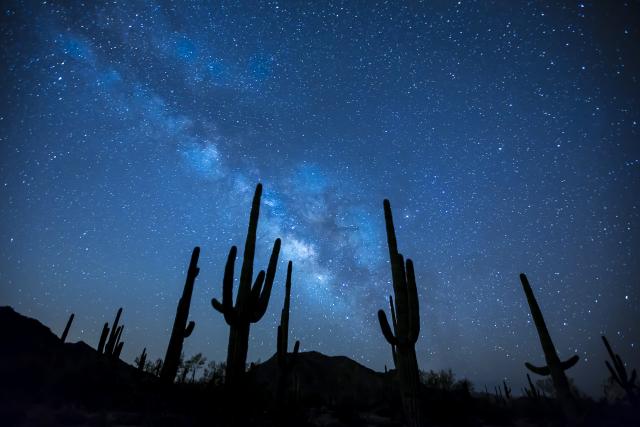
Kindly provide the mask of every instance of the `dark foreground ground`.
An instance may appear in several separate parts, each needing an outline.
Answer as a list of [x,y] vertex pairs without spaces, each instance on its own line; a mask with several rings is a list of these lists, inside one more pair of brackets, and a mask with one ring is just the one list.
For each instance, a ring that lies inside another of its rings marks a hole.
[[[277,403],[274,398],[278,372],[274,358],[251,368],[246,384],[235,394],[220,385],[197,383],[176,384],[170,387],[162,387],[155,376],[137,369],[119,360],[111,360],[83,342],[63,344],[49,329],[36,320],[22,316],[8,307],[0,307],[0,426],[251,426],[402,426],[402,414],[393,372],[381,373],[375,372],[345,357],[329,357],[316,352],[300,353],[285,402]],[[506,401],[484,393],[469,392],[463,388],[442,390],[425,387],[423,391],[423,408],[430,426],[556,426],[565,425],[553,399],[514,398]],[[581,400],[585,426],[640,426],[640,411],[623,402],[613,404],[586,400]]]

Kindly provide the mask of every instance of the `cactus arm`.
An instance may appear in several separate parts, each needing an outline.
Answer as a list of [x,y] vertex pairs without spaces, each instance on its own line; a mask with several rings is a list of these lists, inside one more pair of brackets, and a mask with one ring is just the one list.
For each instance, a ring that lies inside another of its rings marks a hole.
[[[393,330],[394,336],[397,336],[397,320],[395,310],[395,306],[393,301],[393,297],[389,294],[389,302],[392,321]],[[397,366],[397,358],[396,347],[395,345],[391,345],[392,354],[392,358],[394,363],[394,366]]]
[[[257,184],[253,199],[247,235],[245,243],[244,252],[237,298],[235,302],[244,301],[249,294],[253,275],[253,266],[255,254],[256,238],[260,207],[260,200],[262,192],[262,184]],[[237,304],[239,309],[242,310],[242,306]]]
[[192,333],[194,329],[195,325],[195,323],[194,321],[190,321],[184,331],[184,338],[185,338],[189,337]]
[[262,269],[258,274],[251,289],[250,298],[250,304],[257,304],[260,296],[261,290],[262,292],[265,277],[265,273]]
[[265,279],[264,280],[264,286],[255,305],[251,318],[252,323],[259,321],[263,316],[267,309],[275,277],[281,245],[281,241],[279,238],[275,240],[269,262]]
[[101,334],[97,350],[99,354],[100,354],[104,353],[105,345],[110,328],[108,326],[108,322],[105,322]]
[[397,320],[396,316],[395,307],[393,300],[393,296],[389,295],[389,302],[393,329],[394,335],[397,334]]
[[222,304],[224,308],[225,320],[228,312],[229,314],[234,311],[233,302],[233,281],[235,265],[235,262],[237,254],[237,248],[233,245],[229,252],[225,269],[223,281],[223,289]]
[[378,310],[378,318],[381,328],[383,334],[388,343],[394,346],[398,346],[398,339],[394,335],[388,322],[386,314],[383,310]]
[[527,362],[525,362],[525,367],[534,373],[535,373],[539,375],[544,376],[550,375],[550,370],[548,366],[541,367],[537,367]]
[[211,304],[214,309],[222,314],[225,312],[223,304],[215,298],[212,298],[211,303]]
[[211,301],[213,308],[223,314],[226,322],[230,325],[236,321],[237,317],[237,313],[233,305],[233,282],[235,262],[237,253],[237,249],[236,246],[232,246],[229,252],[225,268],[223,282],[223,291],[222,302],[220,302],[215,298]]
[[577,355],[575,355],[563,362],[561,362],[561,366],[563,370],[566,370],[572,367],[579,361],[579,356]]

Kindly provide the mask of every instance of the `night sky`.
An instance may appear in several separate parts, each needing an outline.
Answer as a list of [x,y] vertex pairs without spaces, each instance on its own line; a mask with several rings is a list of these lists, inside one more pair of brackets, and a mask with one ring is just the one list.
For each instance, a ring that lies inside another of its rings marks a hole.
[[420,298],[422,331],[416,347],[421,370],[452,368],[457,377],[468,376],[481,391],[506,378],[518,393],[526,372],[523,363],[545,364],[517,273],[528,274],[562,360],[576,353],[582,359],[569,373],[583,390],[599,396],[606,374],[602,332],[627,362],[640,368],[640,89],[640,4],[636,1],[530,3],[505,1],[493,2],[249,2],[3,2],[0,49],[0,303],[41,321],[59,335],[70,312],[77,313],[69,338],[96,345],[103,322],[112,321],[118,307],[124,307],[124,360],[131,361],[146,346],[152,360],[164,356],[191,251],[197,244],[203,249],[189,318],[196,321],[195,333],[184,342],[187,357],[198,352],[221,362],[226,358],[228,327],[209,301],[220,297],[224,263],[231,244],[243,249],[253,189],[258,181],[264,184],[255,269],[265,269],[274,239],[281,236],[283,246],[270,305],[265,317],[251,329],[249,360],[267,359],[275,352],[276,330],[282,304],[287,259],[294,262],[290,340],[300,339],[301,350],[348,356],[376,370],[392,365],[390,348],[381,334],[376,315],[392,291],[382,207],[384,197],[392,202],[400,251],[415,261]]

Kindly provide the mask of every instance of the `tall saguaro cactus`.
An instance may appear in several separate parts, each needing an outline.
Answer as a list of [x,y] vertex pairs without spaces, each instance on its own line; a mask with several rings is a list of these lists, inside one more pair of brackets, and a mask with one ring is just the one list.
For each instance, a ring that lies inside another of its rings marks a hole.
[[575,365],[579,361],[579,356],[575,355],[565,361],[561,361],[557,353],[549,333],[542,313],[525,274],[520,274],[520,278],[539,337],[547,365],[542,367],[537,367],[527,362],[524,365],[532,372],[543,376],[550,375],[552,379],[555,391],[567,418],[574,420],[578,413],[574,396],[573,395],[567,378],[564,371]]
[[277,389],[277,398],[279,403],[283,403],[289,374],[295,364],[297,355],[299,351],[299,341],[295,342],[292,354],[288,354],[289,310],[290,312],[290,296],[292,280],[292,262],[289,260],[287,271],[284,305],[281,314],[280,324],[277,330],[277,360],[280,372]]
[[247,355],[250,329],[250,324],[258,322],[266,312],[276,271],[281,242],[278,238],[274,243],[266,274],[264,270],[260,271],[253,282],[253,267],[262,185],[258,184],[254,194],[245,246],[243,260],[235,306],[233,304],[233,292],[234,270],[237,249],[235,245],[231,247],[227,260],[224,273],[222,303],[214,298],[211,302],[214,309],[223,314],[226,322],[230,327],[225,383],[231,385],[238,382],[244,374]]
[[73,312],[69,317],[68,322],[67,322],[63,332],[60,339],[64,343],[66,339],[72,323],[74,319],[75,316]]
[[181,353],[183,347],[184,339],[190,336],[195,326],[195,322],[191,321],[187,324],[195,280],[198,275],[200,270],[197,265],[200,253],[200,248],[196,246],[193,250],[182,295],[178,303],[175,319],[160,376],[161,381],[165,383],[172,383],[177,373]]
[[395,357],[395,363],[399,378],[403,408],[408,426],[413,427],[420,426],[422,421],[419,400],[419,374],[415,349],[420,330],[419,303],[413,263],[409,258],[405,262],[403,256],[398,252],[395,232],[390,204],[388,200],[384,200],[384,210],[387,236],[392,274],[393,287],[395,298],[395,311],[394,308],[393,299],[390,299],[393,329],[389,324],[384,310],[378,310],[378,317],[383,335],[392,347]]

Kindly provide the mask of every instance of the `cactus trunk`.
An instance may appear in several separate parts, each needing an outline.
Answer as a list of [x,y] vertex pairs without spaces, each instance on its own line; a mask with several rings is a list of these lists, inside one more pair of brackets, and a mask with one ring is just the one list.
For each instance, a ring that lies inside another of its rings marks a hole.
[[243,378],[246,367],[246,362],[248,351],[248,343],[250,331],[250,322],[238,322],[229,326],[230,330],[227,355],[225,383],[230,384],[236,384]]
[[196,323],[192,321],[187,324],[195,280],[199,273],[198,262],[200,251],[200,247],[195,247],[193,250],[182,295],[178,303],[175,320],[173,326],[171,337],[169,342],[160,376],[161,381],[165,383],[173,383],[177,372],[181,353],[183,348],[184,338],[188,337],[192,332]]
[[570,368],[577,363],[579,357],[576,355],[563,362],[559,358],[549,333],[542,313],[525,274],[520,274],[520,278],[539,337],[547,365],[543,367],[537,367],[525,362],[525,365],[529,370],[539,375],[550,375],[559,401],[568,420],[572,421],[576,419],[578,414],[578,409],[567,378],[564,371]]

